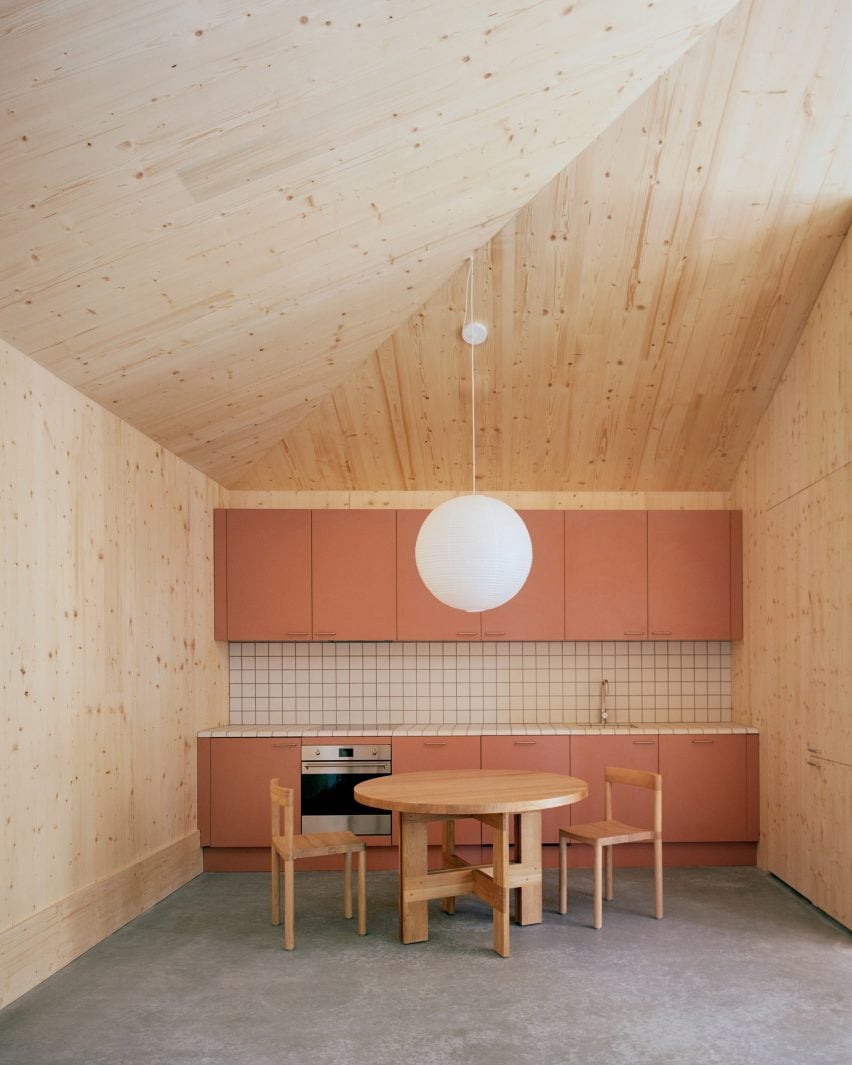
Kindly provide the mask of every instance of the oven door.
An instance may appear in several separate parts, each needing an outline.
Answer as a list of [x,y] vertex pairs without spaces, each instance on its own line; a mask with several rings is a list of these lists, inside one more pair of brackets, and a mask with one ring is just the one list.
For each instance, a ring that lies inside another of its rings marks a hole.
[[356,801],[353,794],[354,788],[361,782],[391,773],[390,763],[304,762],[302,766],[301,785],[301,833],[349,830],[360,836],[391,835],[391,813],[364,806]]

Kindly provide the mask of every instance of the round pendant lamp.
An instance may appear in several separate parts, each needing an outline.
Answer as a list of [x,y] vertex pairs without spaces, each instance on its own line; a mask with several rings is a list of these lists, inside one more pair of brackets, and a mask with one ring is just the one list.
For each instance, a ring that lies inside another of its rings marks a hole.
[[445,501],[430,513],[421,527],[415,546],[415,561],[422,580],[437,599],[449,606],[472,612],[487,610],[501,605],[516,595],[527,579],[532,564],[532,548],[528,530],[517,512],[500,500],[488,496],[471,494]]
[[471,256],[468,274],[462,337],[470,344],[473,493],[443,502],[429,514],[420,529],[415,546],[415,562],[423,583],[438,600],[447,605],[470,612],[479,612],[497,607],[514,597],[526,581],[532,564],[532,545],[526,525],[516,511],[500,500],[476,493],[474,348],[487,338],[487,328],[481,323],[472,321],[472,292],[473,260]]

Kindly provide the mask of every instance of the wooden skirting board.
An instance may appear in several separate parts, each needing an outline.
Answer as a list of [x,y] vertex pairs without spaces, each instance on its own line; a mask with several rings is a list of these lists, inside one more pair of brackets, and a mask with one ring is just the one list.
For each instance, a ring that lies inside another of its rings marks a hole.
[[[664,843],[663,852],[664,867],[681,867],[747,866],[756,864],[756,843],[752,842],[713,843]],[[270,872],[270,851],[266,848],[203,848],[203,867],[205,872]],[[654,864],[651,844],[627,844],[614,849],[614,863],[615,867],[650,867]],[[368,870],[398,870],[398,853],[396,847],[370,847],[367,852]],[[342,869],[342,859],[331,857],[303,860],[298,863],[297,870],[323,870]],[[569,847],[569,866],[577,868],[591,867],[593,855],[591,847]],[[467,861],[477,863],[490,856],[490,848],[471,846],[457,849]],[[556,868],[558,864],[558,844],[543,846],[542,863],[545,868]],[[430,868],[440,865],[440,846],[430,847]]]
[[54,973],[201,872],[200,834],[196,831],[133,864],[62,899],[0,933],[0,1007],[5,1006]]

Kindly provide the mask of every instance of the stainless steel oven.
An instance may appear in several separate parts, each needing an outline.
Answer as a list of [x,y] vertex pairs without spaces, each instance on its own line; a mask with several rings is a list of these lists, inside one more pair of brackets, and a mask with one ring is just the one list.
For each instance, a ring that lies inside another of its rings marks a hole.
[[365,744],[349,746],[326,745],[302,747],[301,787],[301,820],[303,833],[349,830],[359,835],[391,835],[391,814],[358,804],[353,795],[355,786],[365,780],[391,773],[391,746],[382,744]]

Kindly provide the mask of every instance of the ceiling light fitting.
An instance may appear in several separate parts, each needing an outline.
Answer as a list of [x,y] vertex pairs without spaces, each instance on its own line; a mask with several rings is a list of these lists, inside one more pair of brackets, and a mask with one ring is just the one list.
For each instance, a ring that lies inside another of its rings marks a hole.
[[483,323],[473,320],[473,256],[470,256],[465,301],[465,318],[461,335],[470,348],[472,455],[472,493],[443,502],[429,514],[420,529],[415,546],[415,561],[420,576],[429,591],[442,603],[470,613],[496,608],[514,597],[525,583],[532,564],[532,546],[527,527],[516,511],[500,500],[476,493],[475,378],[474,348],[486,340],[489,331]]

